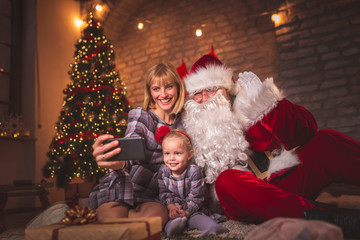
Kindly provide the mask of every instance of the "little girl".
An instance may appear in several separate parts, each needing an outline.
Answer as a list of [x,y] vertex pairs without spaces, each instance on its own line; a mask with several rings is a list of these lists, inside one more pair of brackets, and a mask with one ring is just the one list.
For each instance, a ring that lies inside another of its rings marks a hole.
[[163,126],[156,130],[155,138],[162,146],[163,158],[165,165],[160,168],[158,173],[159,193],[160,202],[169,210],[169,220],[165,227],[165,231],[168,237],[181,233],[188,223],[188,228],[194,228],[204,231],[198,236],[201,237],[218,234],[230,231],[227,228],[223,227],[206,214],[206,208],[202,207],[205,199],[205,187],[203,174],[201,168],[191,163],[191,159],[193,155],[193,150],[189,136],[180,129],[171,130],[168,126]]

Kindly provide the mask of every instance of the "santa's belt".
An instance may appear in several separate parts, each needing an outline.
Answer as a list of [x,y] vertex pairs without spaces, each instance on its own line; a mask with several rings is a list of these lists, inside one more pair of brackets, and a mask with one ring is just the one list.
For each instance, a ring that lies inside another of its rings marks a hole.
[[249,156],[248,160],[248,164],[251,171],[259,178],[264,179],[268,177],[268,170],[270,162],[270,160],[274,158],[274,157],[270,151],[262,152],[253,151],[251,155]]

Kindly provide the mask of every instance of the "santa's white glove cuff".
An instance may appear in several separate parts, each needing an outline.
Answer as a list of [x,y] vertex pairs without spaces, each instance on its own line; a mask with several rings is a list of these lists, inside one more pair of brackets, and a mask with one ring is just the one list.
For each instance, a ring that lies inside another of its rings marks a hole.
[[239,75],[238,81],[239,83],[246,93],[246,94],[249,98],[253,98],[257,96],[261,90],[262,86],[262,83],[260,79],[252,72],[242,72],[244,73],[239,73],[238,77]]

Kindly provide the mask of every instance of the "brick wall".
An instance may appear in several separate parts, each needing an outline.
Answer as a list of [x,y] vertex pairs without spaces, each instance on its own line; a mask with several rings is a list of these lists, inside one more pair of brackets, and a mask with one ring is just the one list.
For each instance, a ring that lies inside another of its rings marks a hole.
[[[262,79],[272,76],[291,101],[306,107],[314,113],[319,123],[319,128],[333,128],[360,141],[360,80],[358,76],[360,59],[359,55],[360,29],[360,2],[356,0],[314,0],[310,1],[300,0],[288,0],[286,5],[280,0],[196,0],[139,0],[135,1],[121,0],[107,1],[111,8],[104,19],[105,32],[114,45],[117,65],[122,80],[127,84],[128,98],[133,107],[141,106],[143,99],[143,87],[147,69],[159,62],[169,62],[176,66],[180,65],[183,58],[189,69],[198,58],[209,52],[212,44],[218,57],[227,65],[234,69],[235,78],[238,72],[253,71]],[[270,19],[270,13],[278,9],[284,20],[276,27]],[[195,36],[195,29],[203,25],[203,36],[199,38]],[[147,21],[143,30],[136,29],[138,20]]]
[[317,0],[313,1],[297,0],[288,2],[291,6],[284,15],[285,20],[275,31],[279,48],[280,72],[281,85],[290,99],[294,102],[304,106],[314,113],[320,128],[331,128],[344,133],[360,141],[360,80],[359,76],[360,62],[360,2],[355,0],[340,1],[334,0]]

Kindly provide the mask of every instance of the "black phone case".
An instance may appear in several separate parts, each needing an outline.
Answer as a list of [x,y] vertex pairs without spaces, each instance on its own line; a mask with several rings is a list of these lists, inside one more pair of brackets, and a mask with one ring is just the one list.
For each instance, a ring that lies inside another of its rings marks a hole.
[[[109,159],[107,160],[110,161],[114,161],[135,160],[141,160],[139,161],[145,160],[145,146],[144,139],[141,137],[131,137],[127,138],[115,138],[106,140],[102,143],[106,144],[113,141],[117,141],[120,143],[115,147],[119,147],[122,149],[120,153],[116,155]],[[116,148],[114,148],[108,151],[108,152],[114,149]]]

